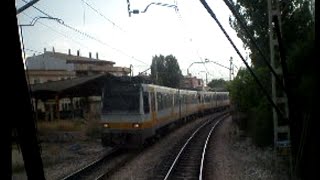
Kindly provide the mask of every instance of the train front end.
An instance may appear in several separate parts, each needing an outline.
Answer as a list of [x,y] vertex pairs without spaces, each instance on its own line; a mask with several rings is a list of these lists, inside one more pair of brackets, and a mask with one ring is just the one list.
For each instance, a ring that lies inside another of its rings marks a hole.
[[[102,134],[101,139],[104,146],[132,148],[141,146],[146,138],[152,134],[151,129],[147,127],[148,123],[145,121],[150,118],[144,113],[143,102],[143,94],[141,84],[122,84],[112,84],[112,86],[104,88],[103,92],[102,101],[102,109],[101,118]],[[145,97],[146,101],[148,101]]]

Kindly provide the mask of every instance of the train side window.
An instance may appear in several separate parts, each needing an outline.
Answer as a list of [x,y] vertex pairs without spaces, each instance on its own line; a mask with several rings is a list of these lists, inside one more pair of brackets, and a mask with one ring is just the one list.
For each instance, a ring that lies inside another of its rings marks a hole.
[[165,109],[167,106],[167,94],[165,93],[163,93],[162,98],[162,105],[163,105],[162,109]]
[[169,94],[165,94],[165,108],[171,107],[170,106],[170,98]]
[[179,94],[177,93],[175,94],[174,95],[174,106],[178,106],[179,104]]
[[165,108],[171,108],[172,106],[173,98],[172,100],[172,95],[168,93],[166,93],[165,96]]
[[170,107],[174,107],[174,94],[170,94]]
[[158,111],[163,109],[163,103],[164,105],[162,93],[158,92],[157,95],[158,110]]
[[151,92],[151,98],[150,96],[151,100],[151,108],[152,112],[155,112],[155,96],[154,92]]
[[149,93],[147,92],[143,92],[143,98],[144,112],[146,114],[150,112],[149,99]]

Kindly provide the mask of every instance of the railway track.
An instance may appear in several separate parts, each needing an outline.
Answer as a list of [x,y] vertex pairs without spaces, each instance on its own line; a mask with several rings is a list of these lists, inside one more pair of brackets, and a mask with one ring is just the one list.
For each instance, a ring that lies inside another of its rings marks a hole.
[[71,180],[92,179],[96,179],[94,180],[102,179],[111,175],[114,171],[122,166],[132,157],[134,153],[128,153],[123,151],[123,150],[116,148],[112,149],[112,150],[102,157],[82,168],[74,172],[63,178],[61,179],[64,180]]
[[[155,179],[192,179],[202,177],[202,173],[205,154],[205,150],[211,134],[214,128],[220,121],[226,117],[225,113],[223,113],[210,119],[209,119],[193,132],[192,136],[187,139],[186,143],[178,143],[183,145],[179,151],[176,156],[169,157],[167,163],[161,171],[160,174],[163,174]],[[112,175],[116,171],[123,166],[137,155],[137,152],[126,152],[120,149],[114,148],[104,156],[97,160],[91,163],[85,167],[78,170],[63,178],[63,180],[86,179],[96,179],[94,180],[106,179]],[[172,165],[168,163],[173,162]]]
[[223,115],[216,118],[207,121],[194,131],[190,137],[186,141],[179,149],[175,156],[166,162],[170,161],[170,163],[166,163],[166,168],[165,166],[166,171],[160,172],[163,174],[156,178],[157,180],[160,176],[162,180],[177,179],[203,179],[204,164],[207,145],[214,129],[220,122],[229,115]]

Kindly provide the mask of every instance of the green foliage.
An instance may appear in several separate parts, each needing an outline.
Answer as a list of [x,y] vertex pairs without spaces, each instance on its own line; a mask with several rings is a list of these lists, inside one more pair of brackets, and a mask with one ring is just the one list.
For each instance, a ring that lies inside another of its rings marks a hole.
[[263,101],[263,103],[259,103],[259,105],[254,107],[251,107],[249,111],[249,116],[247,124],[248,124],[248,131],[250,134],[252,138],[254,143],[259,146],[264,147],[262,146],[267,146],[273,143],[273,123],[271,107],[267,103],[266,101]]
[[[239,111],[247,114],[247,118],[243,119],[240,123],[247,134],[252,137],[254,143],[260,146],[266,146],[272,144],[273,140],[273,123],[271,107],[269,103],[264,95],[261,91],[251,75],[247,69],[240,69],[236,77],[228,86],[229,91],[230,95],[232,101]],[[257,75],[263,84],[270,84],[270,79],[268,76],[267,69],[261,68],[256,71]],[[271,89],[267,90],[271,93]]]
[[[313,99],[315,79],[315,67],[313,55],[315,51],[314,46],[314,22],[309,7],[309,1],[295,0],[293,1],[280,1],[281,14],[283,43],[288,66],[289,74],[291,82],[290,87],[296,104],[306,104],[300,109],[294,109],[295,117],[302,117],[305,112],[302,109],[306,110],[311,107]],[[246,120],[246,132],[253,137],[255,143],[262,146],[272,142],[272,116],[271,105],[266,100],[265,96],[254,81],[254,80],[246,69],[240,69],[235,79],[227,85],[231,99],[240,112],[244,112],[249,116]],[[270,52],[269,45],[267,0],[237,0],[234,4],[237,11],[247,26],[254,39],[268,60]],[[244,47],[250,49],[250,56],[253,70],[269,93],[271,96],[271,78],[270,73],[253,43],[238,21],[233,16],[229,18],[230,25],[236,30],[238,37],[244,42]],[[297,118],[296,121],[301,121],[302,118]],[[298,130],[296,134],[301,134]]]
[[221,78],[222,79],[214,79],[209,82],[208,85],[209,86],[211,90],[216,91],[226,91],[227,89],[227,84],[228,82]]
[[[247,69],[240,69],[238,72],[237,76],[229,83],[227,88],[230,93],[230,96],[233,101],[238,109],[242,112],[247,112],[249,111],[251,107],[255,107],[259,105],[261,103],[267,103],[267,99],[261,98],[265,96],[264,95]],[[256,74],[261,81],[265,86],[266,87],[270,87],[270,78],[266,68],[261,68],[256,70]],[[271,88],[268,88],[267,91],[271,92]]]
[[[254,0],[256,1],[248,0],[237,0],[237,3],[235,4],[235,8],[241,16],[249,31],[255,41],[262,50],[264,54],[269,54],[269,46],[268,25],[267,0]],[[232,28],[237,32],[237,36],[241,39],[244,44],[244,47],[251,50],[250,58],[254,67],[259,67],[264,65],[262,58],[258,53],[255,48],[254,44],[250,41],[249,37],[241,26],[239,22],[232,16],[230,16],[229,21]]]
[[179,87],[181,81],[183,76],[176,58],[173,55],[169,55],[165,57],[162,55],[156,56],[158,55],[154,56],[152,60],[151,71],[151,77],[155,84],[171,87],[175,87],[173,88]]

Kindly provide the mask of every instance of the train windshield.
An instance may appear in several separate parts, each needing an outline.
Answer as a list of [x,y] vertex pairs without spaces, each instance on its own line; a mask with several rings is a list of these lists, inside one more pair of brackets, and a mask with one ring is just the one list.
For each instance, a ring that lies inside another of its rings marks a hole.
[[102,109],[103,113],[139,113],[140,111],[140,88],[132,85],[113,85],[112,87],[104,88],[106,89],[104,94],[103,101],[103,107]]

